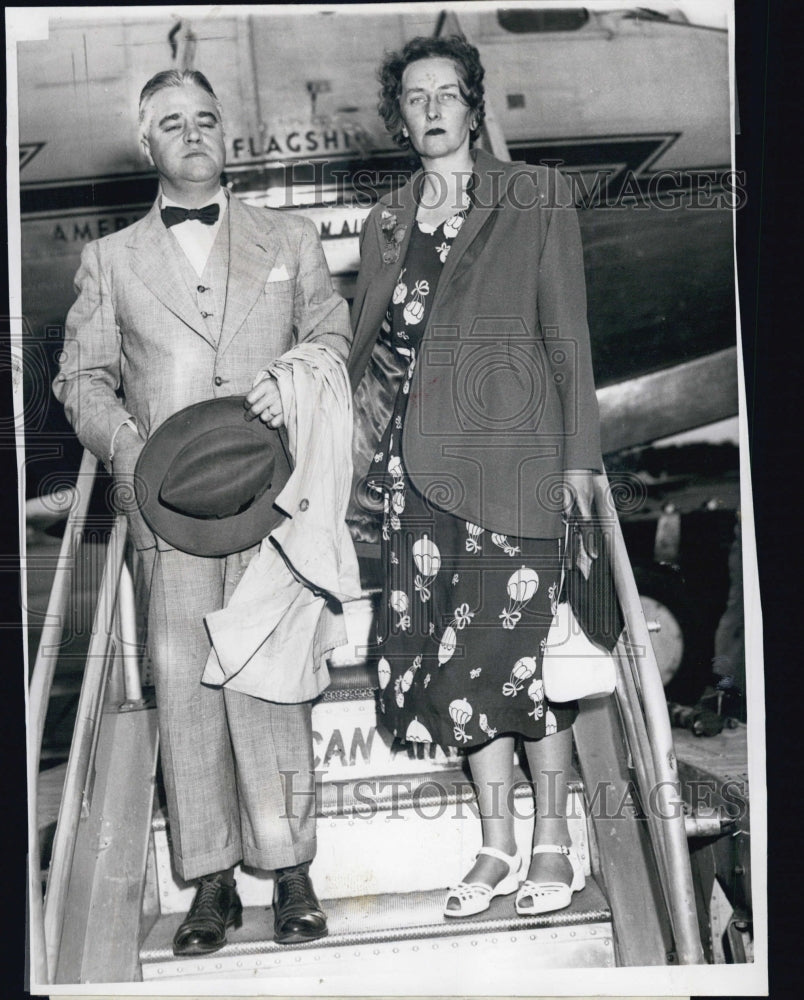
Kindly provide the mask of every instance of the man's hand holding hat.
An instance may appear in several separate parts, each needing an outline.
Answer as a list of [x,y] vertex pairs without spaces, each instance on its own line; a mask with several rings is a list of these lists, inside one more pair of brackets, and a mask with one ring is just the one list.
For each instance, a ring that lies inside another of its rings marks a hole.
[[250,419],[259,418],[270,427],[276,429],[284,425],[284,415],[282,401],[276,381],[269,375],[261,372],[254,386],[246,397],[247,413]]
[[279,432],[265,421],[252,419],[244,396],[231,396],[202,401],[180,410],[157,427],[141,450],[133,476],[140,512],[153,532],[171,546],[195,556],[218,557],[241,551],[261,542],[288,515],[273,504],[290,478],[291,464]]

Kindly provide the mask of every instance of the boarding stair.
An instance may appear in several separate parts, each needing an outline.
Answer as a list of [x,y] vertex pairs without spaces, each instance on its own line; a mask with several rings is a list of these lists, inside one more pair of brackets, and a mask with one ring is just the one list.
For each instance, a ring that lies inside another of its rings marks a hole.
[[[584,866],[588,884],[566,910],[542,916],[518,917],[511,897],[494,900],[490,910],[473,918],[445,918],[442,912],[445,890],[463,876],[481,843],[474,791],[461,758],[427,746],[396,747],[378,721],[377,674],[366,654],[378,593],[376,560],[362,558],[364,597],[345,608],[348,643],[332,655],[330,685],[312,709],[317,780],[318,852],[310,872],[329,919],[329,937],[315,943],[280,946],[272,942],[271,875],[239,869],[235,875],[245,908],[243,926],[228,933],[228,944],[210,956],[189,959],[172,956],[171,939],[194,894],[174,873],[170,858],[170,827],[158,772],[158,741],[153,694],[137,637],[132,578],[125,555],[126,525],[118,516],[110,532],[57,826],[46,868],[44,903],[36,837],[32,837],[30,890],[35,981],[45,983],[171,982],[186,979],[258,979],[265,975],[301,982],[311,976],[342,985],[359,969],[363,982],[401,981],[425,957],[430,990],[448,990],[450,974],[481,992],[512,988],[524,954],[528,969],[600,968],[702,961],[683,816],[661,683],[635,590],[622,601],[630,631],[617,647],[618,696],[584,703],[574,728],[576,761],[569,806],[571,834]],[[56,631],[68,620],[68,580],[79,558],[94,458],[85,456],[67,523],[31,689],[33,742],[41,742],[47,691],[62,643]],[[517,764],[516,835],[521,851],[528,852],[534,821],[531,794],[523,771]],[[36,831],[36,756],[31,755],[32,831]],[[598,503],[603,510],[609,486],[601,476]],[[665,798],[658,804],[648,799],[657,789]]]

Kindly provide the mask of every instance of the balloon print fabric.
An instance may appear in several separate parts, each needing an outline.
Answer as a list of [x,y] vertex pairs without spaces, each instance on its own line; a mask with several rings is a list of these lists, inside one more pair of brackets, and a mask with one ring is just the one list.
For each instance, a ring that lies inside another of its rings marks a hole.
[[504,733],[539,738],[571,726],[576,714],[576,704],[551,705],[545,700],[541,672],[543,649],[558,598],[561,573],[559,539],[519,539],[493,532],[433,508],[412,486],[405,472],[400,444],[416,355],[444,261],[466,215],[460,212],[435,229],[416,224],[380,336],[407,362],[407,371],[397,397],[395,409],[370,469],[369,486],[382,494],[384,587],[377,624],[380,721],[402,742],[436,742],[446,750],[471,750]]

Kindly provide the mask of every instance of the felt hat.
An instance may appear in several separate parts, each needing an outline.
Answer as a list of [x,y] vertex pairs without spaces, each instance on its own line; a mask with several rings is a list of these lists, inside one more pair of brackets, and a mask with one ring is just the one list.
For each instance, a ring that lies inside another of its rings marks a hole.
[[161,424],[145,444],[135,468],[135,488],[138,505],[147,525],[171,546],[193,555],[214,557],[236,553],[260,542],[286,515],[273,503],[290,477],[292,467],[281,435],[258,419],[247,420],[244,396],[231,396],[204,401],[184,408]]

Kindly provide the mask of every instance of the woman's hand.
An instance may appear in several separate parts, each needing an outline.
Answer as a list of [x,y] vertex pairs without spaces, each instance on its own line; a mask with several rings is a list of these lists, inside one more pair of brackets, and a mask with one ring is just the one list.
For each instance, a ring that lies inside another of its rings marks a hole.
[[579,546],[578,565],[587,577],[592,560],[598,557],[597,540],[593,520],[594,480],[596,473],[590,470],[566,470],[564,474],[564,512],[577,534],[577,542]]
[[284,413],[280,393],[275,380],[271,376],[266,376],[251,389],[246,397],[247,413],[249,419],[259,418],[270,427],[275,429],[284,425]]

